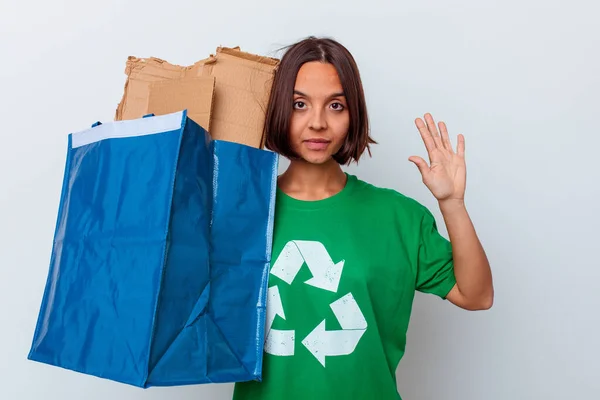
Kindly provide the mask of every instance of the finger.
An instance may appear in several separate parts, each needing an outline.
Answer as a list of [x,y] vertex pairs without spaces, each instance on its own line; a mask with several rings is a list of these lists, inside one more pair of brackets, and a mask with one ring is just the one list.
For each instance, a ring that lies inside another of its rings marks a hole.
[[426,113],[424,117],[427,124],[428,129],[431,133],[431,134],[434,139],[434,141],[439,148],[443,147],[442,141],[438,131],[436,127],[435,121],[430,113]]
[[425,160],[424,161],[421,157],[415,156],[411,156],[410,158],[409,156],[409,161],[413,162],[416,165],[420,172],[423,178],[428,174],[429,170],[429,168]]
[[457,153],[459,156],[464,157],[465,151],[465,140],[464,135],[460,134],[458,136]]
[[435,150],[436,145],[432,136],[425,123],[422,119],[418,118],[414,121],[421,135],[422,139],[429,154]]
[[439,122],[439,129],[441,133],[442,141],[442,142],[444,146],[448,151],[453,152],[452,144],[451,143],[448,132],[446,124],[443,122]]

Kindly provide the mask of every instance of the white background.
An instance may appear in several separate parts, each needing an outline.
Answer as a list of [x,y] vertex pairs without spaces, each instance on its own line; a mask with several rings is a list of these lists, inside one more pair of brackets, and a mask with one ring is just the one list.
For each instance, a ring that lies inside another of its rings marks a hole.
[[356,57],[364,80],[376,146],[372,157],[349,169],[367,181],[398,190],[423,202],[440,218],[436,204],[407,157],[426,153],[412,121],[427,112],[447,122],[452,136],[462,132],[466,137],[468,172],[467,205],[493,266],[496,294],[494,308],[486,312],[466,312],[430,296],[418,295],[409,331],[408,350],[398,370],[398,387],[405,400],[597,399],[600,392],[600,278],[599,243],[600,181],[598,116],[600,109],[600,7],[593,0],[398,1],[391,4],[373,0],[353,5],[347,1],[117,1],[2,1],[0,6],[0,184],[0,399],[181,399],[230,399],[231,384],[144,390],[26,361],[46,277],[63,172],[67,133],[86,128],[96,120],[111,121],[123,91],[126,56],[157,56],[176,64],[190,64],[214,51],[218,45],[241,46],[243,50],[278,57],[277,49],[311,34],[332,36],[346,45]]

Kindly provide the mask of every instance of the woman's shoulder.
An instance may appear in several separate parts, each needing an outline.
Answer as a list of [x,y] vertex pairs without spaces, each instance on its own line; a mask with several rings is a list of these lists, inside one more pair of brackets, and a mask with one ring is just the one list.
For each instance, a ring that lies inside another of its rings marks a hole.
[[349,175],[349,179],[355,180],[356,192],[361,202],[366,202],[371,206],[384,208],[388,207],[392,207],[396,210],[417,214],[430,214],[429,210],[420,202],[406,194],[398,190],[389,187],[377,186],[354,175]]

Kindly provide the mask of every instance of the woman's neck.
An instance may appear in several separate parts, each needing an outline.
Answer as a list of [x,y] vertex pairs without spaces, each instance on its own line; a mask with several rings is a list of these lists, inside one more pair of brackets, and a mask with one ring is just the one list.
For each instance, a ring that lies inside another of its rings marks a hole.
[[330,197],[340,192],[346,186],[346,175],[342,170],[340,166],[335,160],[332,159],[326,163],[318,165],[309,163],[302,161],[292,161],[287,170],[279,177],[278,182],[279,188],[288,195],[299,200],[311,201],[320,200]]

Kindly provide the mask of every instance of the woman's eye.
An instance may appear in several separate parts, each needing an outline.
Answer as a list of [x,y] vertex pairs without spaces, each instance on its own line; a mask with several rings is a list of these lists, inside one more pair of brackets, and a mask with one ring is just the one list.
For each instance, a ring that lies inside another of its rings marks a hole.
[[305,105],[306,104],[301,101],[294,102],[294,105],[293,105],[295,109],[302,109]]
[[344,106],[340,103],[332,103],[331,105],[332,109],[336,111],[340,111],[344,109]]

